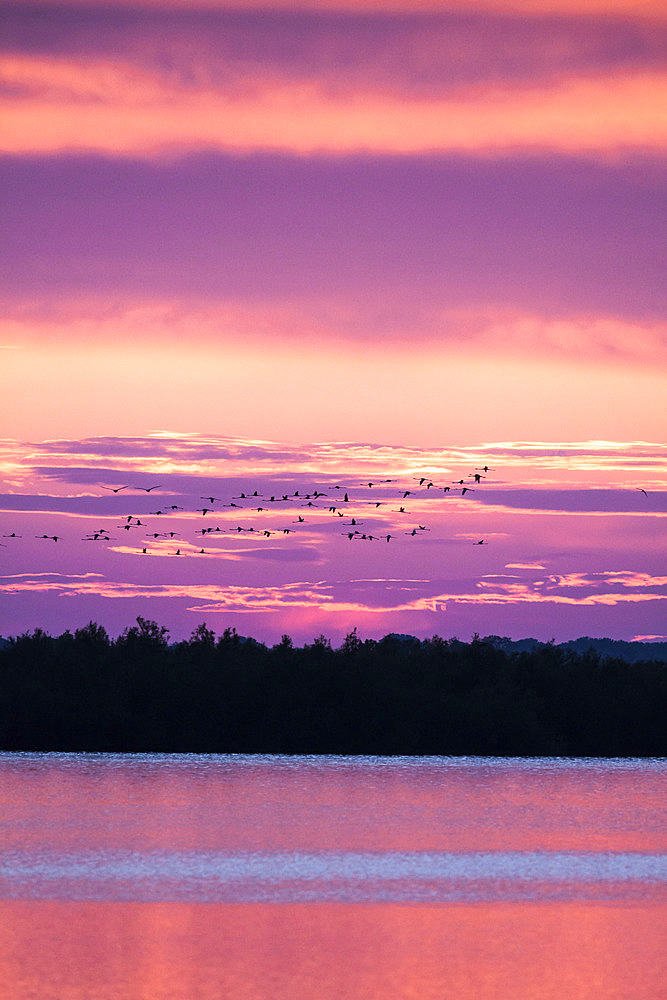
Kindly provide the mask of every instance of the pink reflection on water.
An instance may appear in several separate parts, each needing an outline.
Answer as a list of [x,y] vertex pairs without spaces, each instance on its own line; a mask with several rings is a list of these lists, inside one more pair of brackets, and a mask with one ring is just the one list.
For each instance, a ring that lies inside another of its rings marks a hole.
[[659,909],[648,906],[497,904],[443,906],[345,905],[219,905],[107,903],[5,902],[0,904],[0,977],[14,1000],[206,1000],[378,1000],[572,1000],[662,1000],[667,973]]
[[[657,882],[578,880],[571,869],[565,896],[546,898],[553,887],[541,885],[538,867],[529,900],[502,902],[502,881],[484,880],[476,903],[331,902],[323,881],[318,902],[195,902],[185,891],[180,902],[111,902],[111,882],[104,903],[47,897],[71,891],[51,881],[42,891],[14,879],[0,903],[0,982],[13,1000],[451,1000],[665,1000],[665,896]],[[541,761],[153,756],[36,755],[0,755],[0,811],[8,873],[23,860],[98,859],[88,874],[104,890],[104,863],[123,850],[140,859],[158,851],[314,854],[367,851],[386,858],[391,851],[491,852],[634,852],[643,857],[664,851],[664,766],[656,761]]]
[[664,770],[646,765],[534,761],[394,759],[373,763],[372,759],[162,756],[115,757],[53,754],[40,756],[32,766],[30,755],[7,755],[0,763],[0,802],[5,822],[4,849],[83,848],[150,850],[300,851],[663,851],[667,839],[661,817],[664,813]]

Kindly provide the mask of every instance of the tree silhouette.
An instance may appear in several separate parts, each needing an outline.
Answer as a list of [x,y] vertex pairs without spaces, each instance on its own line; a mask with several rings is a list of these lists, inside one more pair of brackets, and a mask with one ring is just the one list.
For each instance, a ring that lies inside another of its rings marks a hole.
[[0,649],[0,750],[47,750],[139,752],[196,752],[570,756],[664,756],[667,707],[667,663],[653,659],[629,663],[589,648],[584,652],[548,643],[513,649],[493,637],[466,642],[434,636],[422,642],[413,637],[391,634],[378,641],[360,639],[355,627],[335,651],[324,634],[298,649],[287,634],[271,649],[227,627],[219,638],[202,622],[186,641],[168,645],[169,629],[140,616],[114,642],[96,622],[54,638],[41,629],[15,637]]

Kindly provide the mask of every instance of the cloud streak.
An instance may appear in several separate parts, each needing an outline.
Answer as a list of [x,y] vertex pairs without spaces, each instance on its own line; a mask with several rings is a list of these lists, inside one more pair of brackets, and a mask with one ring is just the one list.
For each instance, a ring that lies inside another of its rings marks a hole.
[[23,91],[21,98],[3,102],[4,129],[0,149],[7,154],[90,152],[128,156],[181,155],[188,150],[215,150],[242,153],[270,150],[300,154],[329,153],[382,153],[405,154],[443,152],[495,154],[518,150],[555,151],[589,155],[662,149],[667,137],[662,111],[667,90],[667,77],[659,71],[574,77],[554,84],[495,88],[443,97],[392,99],[392,95],[358,92],[346,95],[324,93],[310,83],[264,81],[247,95],[221,93],[204,88],[188,92],[143,73],[107,63],[81,65],[24,58],[6,58],[0,66],[0,78],[5,92]]
[[[490,506],[505,505],[514,509],[593,512],[606,510],[633,513],[664,512],[664,484],[667,471],[667,446],[648,442],[502,442],[465,446],[417,447],[358,441],[329,441],[294,444],[219,435],[159,432],[150,435],[108,436],[23,443],[9,440],[0,443],[0,475],[13,485],[2,497],[7,510],[63,510],[71,513],[117,515],[131,505],[145,513],[163,503],[185,505],[187,497],[198,499],[208,489],[215,495],[247,493],[249,506],[254,489],[264,496],[325,491],[333,503],[340,499],[341,487],[355,499],[372,500],[380,488],[386,499],[398,500],[405,489],[412,490],[411,504],[418,500],[424,510],[432,509],[436,498],[453,502],[459,477],[467,487],[480,487],[467,495],[467,500]],[[159,480],[162,493],[171,495],[171,501],[147,495],[142,487]],[[37,493],[30,488],[35,476],[41,481]],[[471,480],[476,469],[482,477],[478,485]],[[111,489],[123,486],[117,495]]]
[[8,7],[0,72],[3,89],[3,150],[12,154],[91,151],[130,156],[178,155],[187,150],[280,150],[298,154],[372,152],[403,154],[440,151],[496,154],[519,150],[555,150],[596,155],[635,149],[656,150],[665,139],[660,96],[665,91],[663,22],[623,16],[623,8],[544,19],[510,9],[409,9],[359,7],[336,10],[233,9],[222,5],[201,9],[131,6]]
[[[179,598],[200,603],[189,606],[188,610],[209,613],[228,612],[269,614],[292,608],[332,612],[356,612],[362,614],[383,615],[401,612],[446,612],[449,604],[465,606],[543,604],[588,607],[598,605],[613,606],[625,603],[662,602],[667,601],[667,578],[648,579],[628,571],[621,574],[597,574],[600,582],[606,576],[613,582],[620,582],[624,590],[575,596],[567,592],[573,587],[597,587],[599,582],[552,578],[552,591],[545,593],[537,585],[480,581],[477,590],[424,593],[409,600],[404,599],[402,586],[392,593],[391,581],[376,581],[375,600],[354,599],[354,580],[346,585],[352,597],[342,600],[335,595],[340,585],[323,581],[313,583],[299,582],[269,587],[218,586],[185,584],[146,585],[102,580],[96,575],[46,580],[26,575],[22,577],[0,578],[0,592],[54,593],[71,597],[97,596],[109,599]],[[630,588],[662,587],[662,592],[648,593]]]
[[[300,309],[287,308],[279,303],[266,303],[264,308],[236,303],[211,305],[204,309],[185,302],[136,303],[115,311],[101,303],[84,299],[75,303],[63,302],[56,310],[5,301],[5,317],[0,323],[0,331],[27,346],[68,341],[74,345],[88,343],[93,337],[97,344],[134,343],[139,329],[144,340],[158,345],[186,338],[190,344],[216,349],[233,348],[241,331],[245,342],[261,349],[268,343],[280,342],[311,347],[324,333],[329,342],[338,342],[343,350],[359,342],[397,348],[404,342],[395,317],[389,318],[385,311],[366,310],[362,327],[345,310],[325,301],[305,303]],[[667,324],[657,320],[630,320],[612,316],[575,315],[550,318],[509,309],[414,309],[410,321],[409,342],[463,355],[482,350],[506,355],[569,359],[574,349],[583,358],[610,364],[667,364]]]
[[508,157],[499,162],[465,157],[232,156],[208,154],[163,164],[84,156],[0,158],[0,179],[6,195],[5,238],[11,248],[1,292],[7,314],[1,338],[8,343],[110,343],[182,344],[182,338],[229,349],[238,338],[266,346],[324,349],[329,340],[409,346],[412,341],[474,352],[491,349],[533,357],[571,357],[574,350],[599,361],[636,357],[644,363],[664,363],[661,281],[663,234],[655,208],[663,194],[662,165],[658,157],[592,164],[561,157]]

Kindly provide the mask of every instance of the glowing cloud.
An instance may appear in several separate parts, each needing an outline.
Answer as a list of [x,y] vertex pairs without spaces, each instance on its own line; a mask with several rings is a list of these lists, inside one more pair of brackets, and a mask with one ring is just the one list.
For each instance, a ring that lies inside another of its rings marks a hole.
[[0,64],[0,79],[6,92],[24,91],[26,96],[4,100],[1,150],[11,154],[97,151],[113,155],[156,155],[206,149],[235,151],[276,150],[301,154],[375,152],[405,154],[440,151],[495,153],[525,149],[609,154],[620,150],[663,149],[667,138],[663,109],[667,92],[667,76],[658,72],[576,78],[546,87],[499,88],[442,98],[401,100],[369,92],[342,96],[323,93],[312,83],[260,81],[248,95],[228,95],[205,88],[193,92],[178,89],[144,72],[107,62],[75,64],[57,59],[7,56]]

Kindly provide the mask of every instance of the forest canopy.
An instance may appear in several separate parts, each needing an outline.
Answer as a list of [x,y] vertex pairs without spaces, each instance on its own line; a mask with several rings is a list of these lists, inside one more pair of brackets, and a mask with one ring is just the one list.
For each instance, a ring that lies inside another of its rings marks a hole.
[[496,636],[464,642],[437,636],[424,640],[391,634],[379,640],[360,639],[355,628],[336,649],[323,634],[299,649],[286,634],[272,648],[227,628],[219,636],[202,622],[186,641],[170,643],[168,628],[141,616],[113,640],[97,622],[54,638],[40,629],[3,641],[0,651],[0,750],[10,751],[183,752],[313,754],[557,756],[665,756],[667,664],[659,659],[629,661],[575,644],[533,643],[526,648]]

